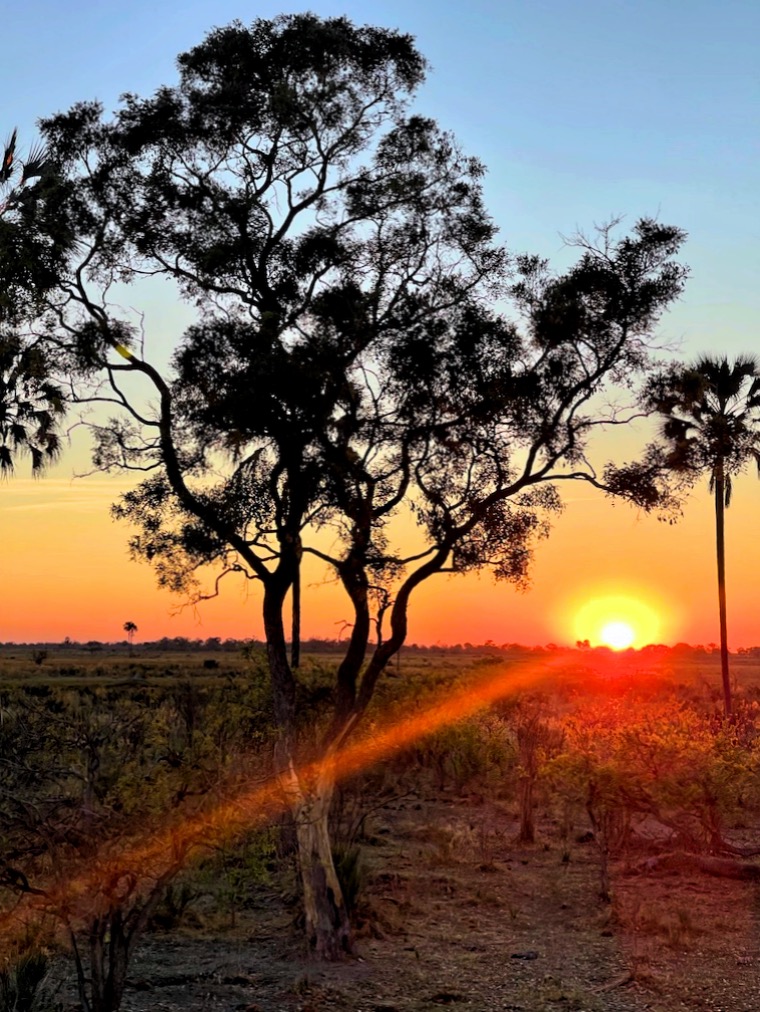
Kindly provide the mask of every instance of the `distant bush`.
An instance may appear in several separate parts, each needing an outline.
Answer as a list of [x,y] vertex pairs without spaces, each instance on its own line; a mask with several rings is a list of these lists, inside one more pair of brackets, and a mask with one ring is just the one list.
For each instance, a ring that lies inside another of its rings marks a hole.
[[487,784],[493,786],[503,782],[505,773],[513,767],[517,760],[516,742],[507,724],[496,716],[488,714],[445,727],[428,736],[414,746],[413,753],[416,760],[420,765],[434,769],[437,776],[437,787],[442,790],[450,785],[460,792],[469,787]]

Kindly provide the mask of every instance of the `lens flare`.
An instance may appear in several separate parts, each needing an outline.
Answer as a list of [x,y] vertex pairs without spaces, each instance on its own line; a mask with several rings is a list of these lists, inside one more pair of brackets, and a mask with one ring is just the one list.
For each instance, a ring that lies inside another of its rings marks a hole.
[[[229,799],[199,812],[191,812],[180,822],[122,843],[105,844],[100,854],[83,857],[80,869],[65,878],[43,883],[43,888],[22,888],[30,902],[0,914],[0,944],[15,931],[32,924],[48,910],[66,908],[69,922],[85,916],[102,891],[104,882],[130,879],[134,892],[146,890],[179,862],[189,861],[198,849],[216,845],[271,820],[289,806],[283,779],[271,777],[236,792]],[[450,693],[443,693],[440,701],[383,728],[375,728],[364,737],[330,752],[326,757],[292,770],[292,778],[305,784],[325,774],[339,782],[438,729],[457,722],[504,697],[533,688],[560,668],[563,660],[543,657],[500,668],[493,674]]]

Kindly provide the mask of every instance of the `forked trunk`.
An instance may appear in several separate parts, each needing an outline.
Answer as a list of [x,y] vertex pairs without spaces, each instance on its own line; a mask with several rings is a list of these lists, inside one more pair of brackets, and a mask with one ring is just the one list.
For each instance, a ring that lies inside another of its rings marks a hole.
[[328,818],[335,785],[335,775],[329,760],[325,760],[324,767],[309,785],[301,782],[292,764],[283,782],[290,801],[294,817],[305,920],[305,929],[309,946],[321,959],[334,960],[352,951],[350,921],[335,867],[330,839]]
[[725,532],[724,528],[725,506],[725,479],[722,459],[716,465],[715,480],[716,545],[717,559],[719,606],[721,671],[724,696],[725,714],[730,717],[732,710],[732,701],[729,668],[727,636],[726,576],[725,571]]
[[275,768],[286,801],[294,817],[307,937],[310,946],[321,958],[334,959],[351,950],[349,918],[336,872],[329,837],[328,817],[335,784],[334,758],[327,755],[307,777],[298,772],[296,754],[295,683],[288,660],[283,623],[283,603],[289,583],[272,581],[265,589],[263,612],[276,721],[280,730],[280,737],[275,748]]
[[90,943],[92,1012],[119,1012],[126,984],[127,969],[129,960],[129,941],[124,932],[121,914],[118,910],[95,921],[91,928]]

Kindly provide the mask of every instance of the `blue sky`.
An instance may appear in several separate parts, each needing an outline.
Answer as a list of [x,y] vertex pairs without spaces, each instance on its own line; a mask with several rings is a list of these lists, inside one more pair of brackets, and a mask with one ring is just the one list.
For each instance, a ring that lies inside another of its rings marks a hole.
[[[399,28],[414,35],[433,68],[416,105],[455,133],[465,148],[487,163],[487,203],[509,247],[564,259],[560,236],[623,212],[628,222],[645,213],[679,225],[691,233],[685,256],[694,271],[684,302],[665,324],[666,337],[683,341],[684,356],[718,348],[732,353],[756,347],[760,297],[760,143],[760,6],[753,0],[531,0],[454,4],[392,0],[379,6],[362,0],[319,0],[308,5],[319,15],[347,14],[353,21]],[[35,118],[95,96],[114,109],[121,91],[149,94],[158,84],[173,82],[175,54],[197,43],[211,26],[305,9],[300,3],[172,2],[26,2],[4,14],[0,86],[5,97],[2,130],[18,125],[24,138],[32,138]]]

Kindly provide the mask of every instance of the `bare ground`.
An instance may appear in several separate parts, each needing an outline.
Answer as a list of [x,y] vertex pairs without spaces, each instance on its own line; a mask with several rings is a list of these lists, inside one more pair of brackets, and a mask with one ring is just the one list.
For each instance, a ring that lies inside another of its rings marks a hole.
[[[598,853],[593,841],[564,843],[553,823],[540,824],[538,843],[528,846],[513,844],[517,826],[509,809],[474,801],[402,800],[375,818],[370,844],[365,849],[367,882],[358,920],[357,956],[331,966],[308,961],[292,916],[275,890],[262,890],[231,930],[203,916],[197,925],[167,934],[153,933],[142,941],[131,968],[124,1012],[197,1012],[208,1010],[259,1012],[434,1012],[444,1007],[482,1012],[627,1012],[693,1010],[709,1012],[758,1012],[760,1008],[760,910],[756,883],[708,876],[675,860],[651,871],[636,871],[641,855],[612,863],[613,903],[598,901]],[[62,995],[66,1009],[77,1007],[70,981]]]

